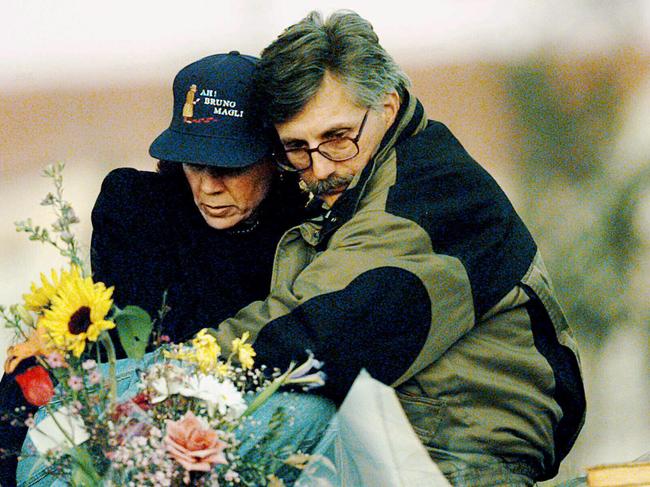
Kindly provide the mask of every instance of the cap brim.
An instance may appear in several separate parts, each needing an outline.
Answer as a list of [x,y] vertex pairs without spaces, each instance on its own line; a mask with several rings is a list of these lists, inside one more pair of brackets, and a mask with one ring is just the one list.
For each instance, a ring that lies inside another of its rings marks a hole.
[[216,137],[208,137],[183,133],[168,128],[156,138],[149,148],[150,155],[156,159],[193,164],[200,164],[221,167],[244,167],[258,162],[262,157],[270,152],[271,142],[261,137],[238,138]]

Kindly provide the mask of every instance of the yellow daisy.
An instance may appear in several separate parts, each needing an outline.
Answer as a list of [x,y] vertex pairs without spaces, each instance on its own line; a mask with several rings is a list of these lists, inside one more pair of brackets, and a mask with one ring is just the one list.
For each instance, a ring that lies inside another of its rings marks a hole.
[[215,374],[219,376],[225,377],[225,376],[229,375],[230,371],[230,367],[228,363],[222,362],[218,362],[218,363],[214,371]]
[[237,338],[232,341],[232,347],[233,353],[236,353],[241,364],[245,369],[252,369],[254,365],[254,358],[256,354],[251,344],[245,342],[249,339],[250,335],[248,331],[243,333],[242,338]]
[[194,356],[199,367],[204,373],[214,369],[218,363],[218,358],[221,352],[221,349],[218,344],[215,337],[208,333],[208,329],[203,329],[197,333],[197,334],[192,341],[192,346],[194,350]]
[[31,283],[31,293],[23,295],[26,309],[39,313],[51,307],[52,298],[55,296],[59,287],[73,276],[79,276],[79,269],[74,265],[70,271],[61,271],[60,276],[55,269],[51,269],[51,283],[43,272],[40,275],[42,286],[38,287],[36,283]]
[[84,350],[87,340],[96,341],[103,330],[114,328],[116,324],[105,319],[112,305],[112,296],[113,288],[108,288],[102,283],[94,283],[90,277],[84,278],[80,276],[78,272],[73,271],[65,282],[61,283],[55,296],[51,297],[51,307],[46,310],[40,322],[45,328],[51,341],[56,348],[72,352],[78,358]]
[[209,333],[209,331],[205,328],[200,330],[192,340],[192,346],[197,350],[201,350],[212,353],[214,355],[219,356],[221,352],[220,348],[215,337]]
[[191,350],[182,346],[175,346],[174,350],[164,350],[163,355],[165,358],[178,360],[181,361],[188,361],[194,357],[194,353],[190,351]]

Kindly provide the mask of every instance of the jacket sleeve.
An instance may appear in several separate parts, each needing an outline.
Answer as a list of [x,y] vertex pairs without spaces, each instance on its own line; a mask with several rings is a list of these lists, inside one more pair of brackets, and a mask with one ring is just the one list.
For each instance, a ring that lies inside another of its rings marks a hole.
[[[160,206],[155,205],[152,196],[156,186],[156,174],[142,172],[129,168],[121,168],[108,173],[92,211],[91,264],[94,282],[102,282],[108,286],[114,286],[113,300],[118,307],[136,305],[144,309],[154,318],[161,307],[165,290],[169,287],[171,259],[165,237],[169,223],[162,218]],[[125,356],[118,337],[117,330],[113,329],[111,334],[119,358]],[[169,321],[166,317],[165,324]]]
[[115,286],[113,298],[119,307],[129,304],[136,304],[154,314],[160,307],[165,280],[165,271],[159,266],[168,258],[164,253],[163,238],[160,219],[156,215],[157,209],[150,204],[148,194],[153,189],[142,182],[142,173],[134,169],[122,168],[113,171],[107,175],[93,209],[92,214],[91,266],[94,280],[103,282],[108,286]]
[[3,374],[0,384],[0,438],[2,438],[2,451],[0,455],[0,484],[7,487],[16,486],[16,469],[19,455],[28,430],[24,423],[29,414],[35,414],[38,408],[27,403],[18,384],[15,380],[16,376],[37,363],[32,357],[21,362],[16,370],[11,374]]
[[253,335],[259,363],[285,368],[291,360],[300,360],[308,348],[323,362],[328,379],[323,393],[338,401],[344,397],[362,367],[376,378],[395,387],[434,361],[473,325],[474,315],[470,285],[464,268],[458,259],[435,254],[425,231],[411,221],[380,211],[365,211],[357,214],[334,234],[326,249],[311,259],[306,255],[314,250],[306,245],[296,230],[285,236],[277,253],[271,293],[265,301],[256,302],[243,309],[233,318],[222,322],[219,328],[220,342],[227,348],[230,340],[248,330]]

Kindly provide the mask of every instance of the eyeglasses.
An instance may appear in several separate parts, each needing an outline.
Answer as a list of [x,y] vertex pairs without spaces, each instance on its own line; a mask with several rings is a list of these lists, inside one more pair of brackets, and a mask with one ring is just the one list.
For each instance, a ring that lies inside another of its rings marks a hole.
[[353,158],[359,154],[359,149],[358,142],[360,138],[368,116],[369,109],[364,116],[357,134],[354,138],[346,137],[340,137],[324,141],[314,148],[305,148],[287,149],[274,154],[276,162],[281,169],[290,172],[297,172],[306,170],[313,165],[312,152],[319,152],[323,157],[335,162],[342,162]]

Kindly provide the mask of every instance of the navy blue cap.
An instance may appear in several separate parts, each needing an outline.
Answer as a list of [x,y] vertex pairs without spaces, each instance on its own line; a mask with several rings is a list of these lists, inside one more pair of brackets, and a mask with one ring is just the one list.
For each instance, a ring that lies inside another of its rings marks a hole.
[[203,58],[183,68],[174,79],[173,87],[174,103],[172,119],[170,127],[157,137],[148,149],[152,157],[162,160],[234,168],[247,166],[257,162],[265,155],[271,153],[272,135],[265,129],[252,108],[252,80],[257,58],[233,51],[227,54],[217,54]]

